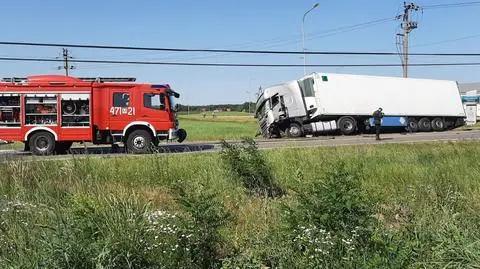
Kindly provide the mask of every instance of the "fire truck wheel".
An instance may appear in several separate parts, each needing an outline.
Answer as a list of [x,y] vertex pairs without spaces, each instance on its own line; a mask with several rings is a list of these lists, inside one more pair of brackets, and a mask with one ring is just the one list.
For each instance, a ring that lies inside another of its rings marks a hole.
[[136,154],[139,154],[148,153],[152,142],[152,138],[149,132],[145,130],[136,130],[129,134],[129,135],[127,139],[127,148],[128,152]]
[[29,139],[29,143],[30,151],[35,155],[48,155],[52,154],[55,148],[55,140],[52,134],[48,132],[37,132],[32,135]]
[[187,132],[183,129],[179,129],[177,132],[178,142],[181,143],[185,140],[187,136]]
[[58,154],[63,154],[67,153],[67,152],[71,147],[73,143],[72,141],[67,141],[65,142],[57,142],[55,146],[55,152]]

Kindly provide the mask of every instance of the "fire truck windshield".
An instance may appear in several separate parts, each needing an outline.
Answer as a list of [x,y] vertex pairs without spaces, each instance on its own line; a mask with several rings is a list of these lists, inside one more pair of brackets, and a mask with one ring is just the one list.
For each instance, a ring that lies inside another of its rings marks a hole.
[[173,112],[176,108],[176,102],[174,97],[173,99],[173,96],[169,94],[168,97],[170,110],[171,109]]

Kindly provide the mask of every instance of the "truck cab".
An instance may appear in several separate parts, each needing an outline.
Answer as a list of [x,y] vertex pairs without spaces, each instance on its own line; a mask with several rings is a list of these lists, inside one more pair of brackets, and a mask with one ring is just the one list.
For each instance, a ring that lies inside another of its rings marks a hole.
[[291,81],[286,83],[277,85],[264,89],[257,99],[256,108],[256,116],[255,116],[259,123],[262,135],[267,138],[280,135],[280,131],[297,132],[301,131],[301,127],[300,122],[306,119],[307,113],[306,106],[298,81]]
[[108,102],[98,101],[94,103],[94,108],[98,113],[95,122],[96,122],[94,143],[116,143],[123,142],[132,151],[142,151],[147,146],[151,144],[158,145],[159,141],[164,140],[177,140],[181,142],[185,139],[186,133],[183,129],[179,129],[178,122],[175,117],[176,108],[174,103],[174,99],[179,97],[179,94],[172,90],[169,85],[154,85],[146,84],[124,85],[100,84],[93,84],[93,96],[100,96]]

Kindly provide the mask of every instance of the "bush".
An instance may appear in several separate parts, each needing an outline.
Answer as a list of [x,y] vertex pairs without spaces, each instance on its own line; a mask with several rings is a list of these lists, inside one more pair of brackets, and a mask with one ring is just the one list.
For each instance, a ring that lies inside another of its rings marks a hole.
[[[287,206],[286,217],[289,225],[286,233],[287,239],[291,242],[293,257],[288,258],[294,260],[295,267],[307,267],[314,268],[325,267],[338,268],[350,267],[355,264],[357,259],[369,246],[375,220],[373,216],[374,212],[374,203],[370,201],[361,185],[360,176],[355,172],[348,171],[343,162],[331,165],[324,177],[307,184],[305,179],[299,178],[305,184],[298,192],[298,206]],[[301,173],[296,176],[302,177]],[[290,260],[284,263],[291,263]]]
[[182,211],[185,212],[185,224],[182,228],[182,232],[185,236],[180,237],[179,245],[184,252],[183,258],[184,262],[179,262],[184,264],[186,268],[219,268],[221,265],[221,261],[226,255],[224,252],[225,244],[222,238],[221,233],[233,219],[232,215],[228,211],[222,201],[217,194],[206,188],[201,185],[189,185],[183,182],[179,182],[176,187],[177,195],[177,200],[182,207]]
[[241,144],[230,144],[222,140],[222,146],[221,157],[228,170],[232,173],[234,177],[238,177],[249,193],[257,196],[280,197],[285,194],[284,188],[277,183],[271,169],[262,153],[258,149],[254,140],[250,138],[245,138]]

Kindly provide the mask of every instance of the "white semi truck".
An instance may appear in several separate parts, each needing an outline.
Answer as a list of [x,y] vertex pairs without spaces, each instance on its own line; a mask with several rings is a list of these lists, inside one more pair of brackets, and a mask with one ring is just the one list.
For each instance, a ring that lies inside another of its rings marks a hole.
[[339,131],[343,134],[348,135],[367,129],[371,126],[371,116],[374,111],[381,107],[385,115],[382,126],[402,126],[412,132],[442,131],[463,125],[465,120],[465,113],[456,81],[402,78],[339,74],[326,74],[314,73],[297,80],[288,82],[267,88],[259,95],[256,106],[256,117],[259,123],[262,135],[267,138],[284,134],[290,137],[299,137],[310,134],[325,132]]

